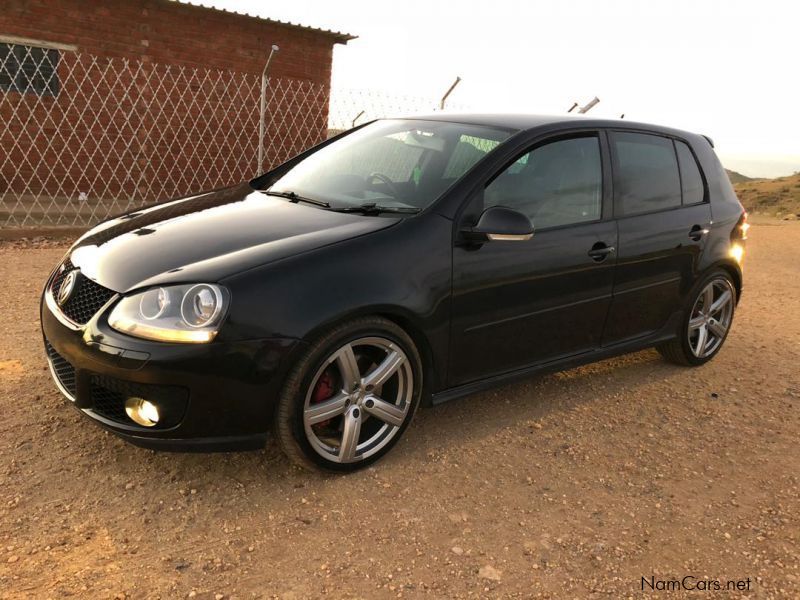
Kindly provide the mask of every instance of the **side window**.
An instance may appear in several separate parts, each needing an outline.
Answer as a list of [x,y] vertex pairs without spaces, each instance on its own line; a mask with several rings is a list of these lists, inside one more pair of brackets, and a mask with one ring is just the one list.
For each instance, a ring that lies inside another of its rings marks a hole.
[[705,194],[704,183],[698,166],[695,158],[688,146],[684,143],[679,141],[675,141],[681,176],[683,200],[683,205],[689,205],[703,202],[705,198]]
[[676,156],[672,140],[667,138],[653,135],[635,133],[611,132],[611,147],[615,158],[614,188],[617,199],[617,206],[623,215],[631,215],[681,206],[681,186]]
[[602,171],[599,141],[596,136],[560,140],[545,144],[518,158],[492,181],[484,191],[484,208],[499,205],[518,210],[530,218],[536,229],[540,229],[597,220],[601,218],[602,200]]

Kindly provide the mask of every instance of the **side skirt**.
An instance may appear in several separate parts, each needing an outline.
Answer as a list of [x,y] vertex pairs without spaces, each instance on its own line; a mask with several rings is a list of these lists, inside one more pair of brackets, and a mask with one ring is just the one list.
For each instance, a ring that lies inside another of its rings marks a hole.
[[513,382],[527,378],[535,374],[565,370],[621,355],[639,351],[655,346],[675,338],[677,328],[682,312],[672,315],[665,326],[659,331],[645,337],[625,341],[556,360],[537,364],[503,374],[493,376],[474,382],[443,390],[432,395],[430,403],[436,405]]

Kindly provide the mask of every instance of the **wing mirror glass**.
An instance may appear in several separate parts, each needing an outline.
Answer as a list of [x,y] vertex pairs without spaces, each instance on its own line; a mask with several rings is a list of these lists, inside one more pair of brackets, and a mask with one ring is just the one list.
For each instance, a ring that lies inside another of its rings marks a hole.
[[462,234],[471,241],[524,241],[530,239],[534,233],[534,227],[529,218],[516,210],[500,206],[495,206],[485,209],[475,226],[462,230]]

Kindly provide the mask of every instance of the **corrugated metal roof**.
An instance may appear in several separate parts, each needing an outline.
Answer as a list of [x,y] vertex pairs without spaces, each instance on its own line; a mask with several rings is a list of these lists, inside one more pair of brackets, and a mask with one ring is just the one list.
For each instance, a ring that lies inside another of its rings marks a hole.
[[268,18],[241,12],[228,10],[224,8],[213,7],[202,5],[186,0],[168,0],[166,1],[173,2],[211,11],[220,12],[232,15],[241,16],[259,20],[264,22],[287,26],[332,37],[338,43],[345,43],[358,37],[347,33],[346,33],[308,26],[297,23]]

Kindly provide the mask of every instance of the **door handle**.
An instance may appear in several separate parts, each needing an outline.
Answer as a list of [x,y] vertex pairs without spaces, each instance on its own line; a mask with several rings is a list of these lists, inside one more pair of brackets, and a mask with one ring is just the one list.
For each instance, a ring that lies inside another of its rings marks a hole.
[[615,253],[615,247],[606,245],[602,242],[597,242],[587,254],[596,262],[601,262],[607,258],[611,254]]
[[699,225],[694,225],[691,229],[689,233],[689,238],[695,241],[700,241],[709,231],[708,229]]

